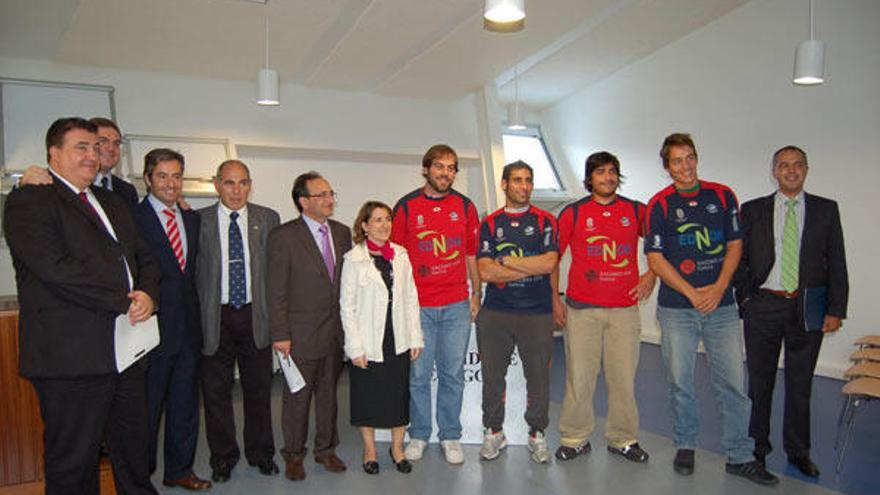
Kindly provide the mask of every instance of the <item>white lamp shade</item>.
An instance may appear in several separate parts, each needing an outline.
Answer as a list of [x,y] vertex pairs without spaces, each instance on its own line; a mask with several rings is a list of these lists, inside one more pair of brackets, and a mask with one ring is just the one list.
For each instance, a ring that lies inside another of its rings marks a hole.
[[489,21],[500,23],[507,23],[519,21],[525,18],[524,0],[486,0],[484,7],[484,18]]
[[822,84],[824,81],[824,42],[817,40],[809,40],[801,43],[796,49],[793,82],[800,85],[811,85]]
[[520,130],[527,129],[523,121],[521,113],[519,103],[513,103],[508,106],[507,111],[507,128],[511,130]]
[[280,105],[279,86],[279,76],[276,70],[268,69],[260,69],[258,73],[257,104],[262,105]]

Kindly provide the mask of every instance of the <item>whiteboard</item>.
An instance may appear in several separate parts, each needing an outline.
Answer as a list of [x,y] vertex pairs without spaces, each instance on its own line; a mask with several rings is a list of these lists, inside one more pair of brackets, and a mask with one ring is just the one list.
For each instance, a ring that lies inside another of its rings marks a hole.
[[2,152],[2,167],[4,172],[22,171],[32,164],[46,165],[45,135],[50,125],[59,118],[76,116],[88,119],[95,117],[105,117],[115,120],[114,87],[70,83],[0,78],[0,109],[2,116],[0,123],[0,148]]

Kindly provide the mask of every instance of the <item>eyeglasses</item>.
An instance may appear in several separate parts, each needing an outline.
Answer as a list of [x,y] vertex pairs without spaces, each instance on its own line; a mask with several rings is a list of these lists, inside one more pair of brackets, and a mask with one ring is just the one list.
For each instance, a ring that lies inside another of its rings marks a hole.
[[309,198],[319,198],[323,199],[334,198],[338,197],[336,192],[331,190],[332,191],[324,191],[318,194],[312,194],[306,196]]

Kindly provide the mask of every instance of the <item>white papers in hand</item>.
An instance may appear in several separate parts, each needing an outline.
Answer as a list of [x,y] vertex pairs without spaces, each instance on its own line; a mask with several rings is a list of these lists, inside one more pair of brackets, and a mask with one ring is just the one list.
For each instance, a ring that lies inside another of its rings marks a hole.
[[300,371],[289,355],[286,358],[281,352],[275,351],[282,371],[291,393],[295,393],[304,387],[306,383]]
[[160,339],[157,316],[153,315],[149,319],[132,325],[127,314],[122,314],[117,317],[115,324],[115,336],[114,341],[117,370],[121,373],[139,359],[144,356],[151,350],[159,345]]

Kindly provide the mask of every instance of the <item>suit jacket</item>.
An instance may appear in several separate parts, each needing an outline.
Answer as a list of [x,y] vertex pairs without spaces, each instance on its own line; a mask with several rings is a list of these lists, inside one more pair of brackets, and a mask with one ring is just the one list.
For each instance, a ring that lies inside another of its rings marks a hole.
[[111,174],[112,180],[112,188],[114,192],[121,196],[132,209],[138,205],[138,194],[135,186],[121,178]]
[[27,378],[71,378],[116,373],[114,342],[115,317],[127,312],[130,305],[128,280],[123,259],[128,263],[135,289],[143,290],[159,305],[159,268],[137,231],[128,208],[120,196],[93,186],[92,191],[110,220],[118,240],[113,238],[93,211],[64,184],[57,180],[48,186],[29,186],[12,190],[6,202],[4,217],[5,230],[15,269],[20,309],[20,373]]
[[[212,355],[218,350],[220,335],[222,256],[218,223],[218,202],[213,205],[199,210],[201,218],[196,284],[200,302],[203,338],[203,354]],[[266,247],[270,230],[280,224],[280,217],[274,210],[248,202],[248,247],[250,259],[250,281],[252,300],[252,317],[254,341],[257,348],[261,349],[270,345],[267,310],[266,285],[267,264],[266,259]]]
[[150,353],[175,354],[185,345],[192,349],[200,350],[202,341],[201,318],[195,282],[200,222],[199,214],[191,210],[182,210],[182,214],[187,246],[185,269],[181,271],[179,264],[166,234],[164,226],[148,199],[145,199],[131,211],[140,234],[158,262],[161,272],[160,298],[163,304],[158,308],[158,314],[161,344]]
[[[837,203],[832,200],[805,193],[805,214],[799,259],[799,309],[803,318],[803,299],[804,289],[823,287],[827,288],[828,301],[827,314],[845,319],[848,299],[848,279],[843,236]],[[745,202],[742,207],[743,237],[743,254],[734,281],[736,298],[742,310],[746,300],[754,295],[765,282],[775,262],[774,231],[774,194]]]
[[272,268],[268,278],[269,310],[269,321],[272,341],[291,340],[291,353],[299,358],[318,359],[342,348],[344,339],[340,313],[340,282],[344,255],[352,246],[350,228],[336,221],[328,220],[333,240],[336,263],[334,278],[331,282],[320,250],[306,222],[300,217],[275,228],[269,236],[268,251],[269,264]]

